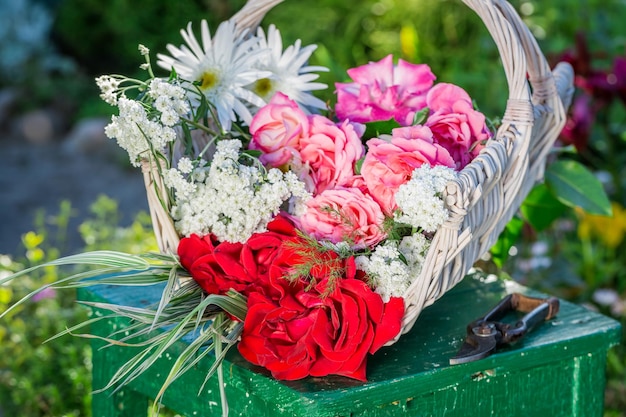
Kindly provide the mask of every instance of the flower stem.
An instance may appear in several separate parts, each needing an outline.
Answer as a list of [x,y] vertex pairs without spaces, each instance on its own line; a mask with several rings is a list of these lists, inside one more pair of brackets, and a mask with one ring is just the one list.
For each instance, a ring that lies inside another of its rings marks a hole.
[[199,123],[187,118],[181,117],[181,120],[198,129],[202,130],[207,133],[211,135],[215,136],[219,135],[214,131],[203,124]]

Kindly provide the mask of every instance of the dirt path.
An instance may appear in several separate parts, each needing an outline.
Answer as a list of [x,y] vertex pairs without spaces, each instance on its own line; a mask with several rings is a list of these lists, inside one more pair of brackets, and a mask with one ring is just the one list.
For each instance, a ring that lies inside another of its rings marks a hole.
[[37,209],[43,209],[48,216],[57,215],[61,201],[69,199],[74,209],[70,224],[67,246],[63,254],[75,253],[84,246],[76,228],[89,213],[89,207],[101,193],[118,201],[122,224],[129,224],[139,210],[148,210],[140,171],[123,165],[123,155],[112,151],[108,144],[90,149],[79,149],[68,147],[66,141],[51,141],[41,144],[33,144],[21,139],[12,138],[0,132],[0,254],[18,255],[21,251],[20,241],[21,235],[33,229],[33,223]]

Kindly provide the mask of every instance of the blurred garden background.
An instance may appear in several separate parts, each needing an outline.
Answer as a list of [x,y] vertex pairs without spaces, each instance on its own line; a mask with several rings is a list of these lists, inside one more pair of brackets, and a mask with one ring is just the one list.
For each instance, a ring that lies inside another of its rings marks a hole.
[[[112,249],[137,253],[155,249],[140,171],[133,170],[113,142],[105,138],[102,131],[113,109],[99,99],[94,77],[104,74],[137,74],[143,60],[136,48],[142,42],[155,54],[164,51],[166,43],[182,44],[179,30],[192,20],[198,28],[200,18],[208,19],[212,28],[241,8],[244,0],[190,0],[184,1],[121,0],[0,0],[0,276],[59,256],[94,249]],[[588,306],[626,324],[626,41],[626,0],[512,0],[552,64],[566,59],[575,67],[577,88],[569,120],[555,154],[585,164],[602,183],[612,203],[613,216],[594,215],[553,201],[546,205],[542,221],[529,221],[523,210],[508,230],[514,245],[484,261],[486,268],[530,287]],[[298,39],[319,45],[311,62],[331,69],[322,79],[331,86],[323,98],[331,98],[334,81],[346,81],[346,69],[392,54],[397,58],[430,65],[440,81],[454,82],[467,90],[484,113],[495,118],[504,110],[507,89],[497,50],[479,19],[458,0],[287,0],[265,18],[280,28],[286,45]],[[43,345],[44,340],[63,330],[66,323],[77,323],[86,312],[76,305],[73,292],[46,293],[17,309],[0,324],[0,416],[90,416],[90,353],[87,340],[70,336]],[[626,416],[626,343],[611,349],[607,366],[606,417]],[[0,311],[39,285],[54,279],[59,272],[50,269],[0,289]],[[546,203],[536,192],[532,204]]]

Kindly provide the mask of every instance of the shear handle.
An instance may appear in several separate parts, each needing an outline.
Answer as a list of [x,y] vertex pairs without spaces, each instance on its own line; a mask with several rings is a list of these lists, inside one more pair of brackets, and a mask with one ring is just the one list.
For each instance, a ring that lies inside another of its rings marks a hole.
[[547,320],[551,319],[558,313],[559,305],[559,300],[553,297],[546,299],[531,297],[518,293],[512,293],[503,298],[500,302],[481,318],[474,323],[483,322],[495,322],[505,317],[509,312],[516,311],[527,313],[531,312],[538,307],[545,303],[549,305],[548,312],[545,318]]
[[549,320],[553,318],[558,314],[559,306],[559,299],[552,297],[546,299],[531,297],[518,293],[514,293],[510,295],[512,308],[515,310],[527,313],[530,313],[542,305],[547,303],[548,309],[546,317],[545,315],[545,320]]
[[[519,339],[541,322],[555,317],[559,309],[559,300],[553,297],[545,299],[526,296],[519,293],[512,293],[504,298],[491,310],[483,317],[475,321],[468,326],[468,331],[473,331],[473,329],[482,327],[487,323],[494,323],[499,333],[498,344],[504,344],[513,343]],[[497,322],[513,311],[519,311],[527,314],[513,326]]]
[[500,343],[509,344],[514,343],[539,324],[555,316],[558,311],[559,303],[556,298],[549,298],[529,312],[512,327],[505,325],[501,327],[501,338]]

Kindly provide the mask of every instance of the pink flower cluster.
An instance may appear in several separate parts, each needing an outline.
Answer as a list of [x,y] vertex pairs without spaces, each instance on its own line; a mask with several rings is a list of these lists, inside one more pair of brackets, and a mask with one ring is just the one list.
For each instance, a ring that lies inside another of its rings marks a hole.
[[261,162],[273,167],[288,168],[297,173],[315,197],[308,201],[306,213],[297,220],[301,229],[319,239],[335,242],[346,241],[353,242],[353,246],[361,248],[372,247],[387,237],[382,228],[384,216],[380,207],[369,194],[363,192],[358,188],[359,180],[355,172],[356,164],[366,153],[361,140],[364,130],[364,125],[346,120],[338,124],[321,115],[306,115],[296,103],[281,93],[277,93],[268,104],[255,115],[250,126],[252,138],[249,148],[262,151]]
[[[469,95],[457,85],[442,83],[433,86],[435,77],[428,66],[411,64],[401,60],[394,66],[391,55],[383,59],[348,71],[354,83],[337,83],[336,122],[322,115],[308,115],[294,102],[280,92],[254,116],[250,125],[251,140],[249,148],[263,152],[260,159],[266,165],[295,171],[306,184],[313,197],[307,204],[306,212],[295,220],[301,229],[316,239],[338,243],[344,241],[351,243],[352,248],[372,248],[387,237],[382,222],[397,209],[395,194],[399,187],[409,181],[414,170],[424,164],[442,165],[460,170],[478,154],[491,135],[485,123],[485,116],[474,109]],[[394,119],[398,127],[364,143],[365,123]],[[414,124],[415,115],[427,107],[428,113],[422,124]]]
[[426,94],[436,78],[426,64],[411,64],[400,59],[397,65],[393,65],[392,54],[379,61],[348,70],[348,75],[355,81],[351,83],[336,83],[338,101],[335,110],[339,119],[350,119],[354,121],[366,123],[376,120],[386,120],[393,118],[402,125],[408,125],[412,123],[414,114],[426,106]]

